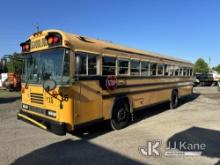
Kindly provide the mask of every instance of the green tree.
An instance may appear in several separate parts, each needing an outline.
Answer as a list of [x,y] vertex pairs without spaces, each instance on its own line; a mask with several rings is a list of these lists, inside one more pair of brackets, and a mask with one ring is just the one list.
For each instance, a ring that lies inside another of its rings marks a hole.
[[218,71],[216,72],[220,73],[220,64],[215,67],[213,67],[213,70]]
[[7,65],[8,72],[12,72],[14,73],[21,74],[22,72],[22,65],[21,54],[16,53],[12,53],[14,54],[8,56],[10,60],[8,61],[6,65]]
[[6,59],[4,57],[0,59],[0,73],[7,73],[8,71],[6,63]]
[[209,68],[207,63],[205,62],[206,61],[201,58],[199,58],[195,63],[193,69],[194,73],[208,73],[209,72]]

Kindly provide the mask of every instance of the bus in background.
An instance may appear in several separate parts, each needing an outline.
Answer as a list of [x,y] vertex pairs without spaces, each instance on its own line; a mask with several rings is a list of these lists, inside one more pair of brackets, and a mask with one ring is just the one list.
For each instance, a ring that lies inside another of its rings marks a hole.
[[121,129],[127,126],[132,120],[134,112],[145,107],[165,102],[169,102],[170,108],[174,109],[178,106],[178,102],[181,97],[192,94],[193,87],[192,78],[192,63],[187,61],[162,55],[155,53],[129,48],[111,43],[57,30],[45,30],[34,34],[21,44],[24,61],[24,73],[21,92],[22,96],[21,109],[18,114],[18,118],[31,123],[41,128],[52,132],[59,135],[64,135],[69,132],[87,125],[105,120],[109,121],[110,126],[114,129]]
[[12,73],[7,73],[8,76],[6,77],[8,77],[6,81],[4,83],[4,87],[10,91],[20,91],[21,87],[21,76],[20,74]]
[[0,73],[0,88],[4,88],[5,81],[8,79],[8,74],[6,73]]
[[6,89],[10,91],[20,91],[21,87],[21,76],[20,74],[12,73],[1,73],[0,76],[0,88]]
[[2,66],[2,72],[4,73],[0,73],[0,87],[4,88],[2,89],[7,89],[10,91],[20,91],[21,87],[21,80],[22,60],[20,56],[20,54],[16,53],[12,54],[14,55],[4,55],[3,58],[0,59],[0,62]]

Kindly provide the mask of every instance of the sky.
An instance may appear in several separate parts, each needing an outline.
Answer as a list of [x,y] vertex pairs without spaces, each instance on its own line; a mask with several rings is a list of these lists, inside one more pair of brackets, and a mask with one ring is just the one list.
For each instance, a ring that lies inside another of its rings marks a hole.
[[64,0],[60,1],[56,0],[51,1],[43,0],[14,0],[0,1],[0,57],[6,54],[10,54],[14,52],[20,52],[20,43],[27,40],[30,35],[36,32],[36,26],[38,23],[40,30],[49,29],[60,29],[65,31],[109,41],[138,49],[151,51],[180,58],[194,62],[200,57],[209,62],[209,57],[211,60],[211,66],[215,66],[220,63],[220,0]]

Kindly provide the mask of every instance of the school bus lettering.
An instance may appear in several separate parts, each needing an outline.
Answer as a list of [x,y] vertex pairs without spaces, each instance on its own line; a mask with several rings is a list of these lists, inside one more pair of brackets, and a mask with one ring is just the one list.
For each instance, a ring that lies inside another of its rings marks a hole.
[[45,38],[41,38],[43,39],[34,40],[36,41],[31,41],[31,49],[35,49],[48,46],[47,41]]

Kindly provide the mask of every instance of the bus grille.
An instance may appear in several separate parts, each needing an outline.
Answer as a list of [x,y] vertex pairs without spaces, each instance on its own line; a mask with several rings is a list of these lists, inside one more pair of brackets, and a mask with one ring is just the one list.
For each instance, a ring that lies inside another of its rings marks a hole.
[[37,93],[30,93],[31,99],[31,101],[32,103],[43,104],[43,94]]

